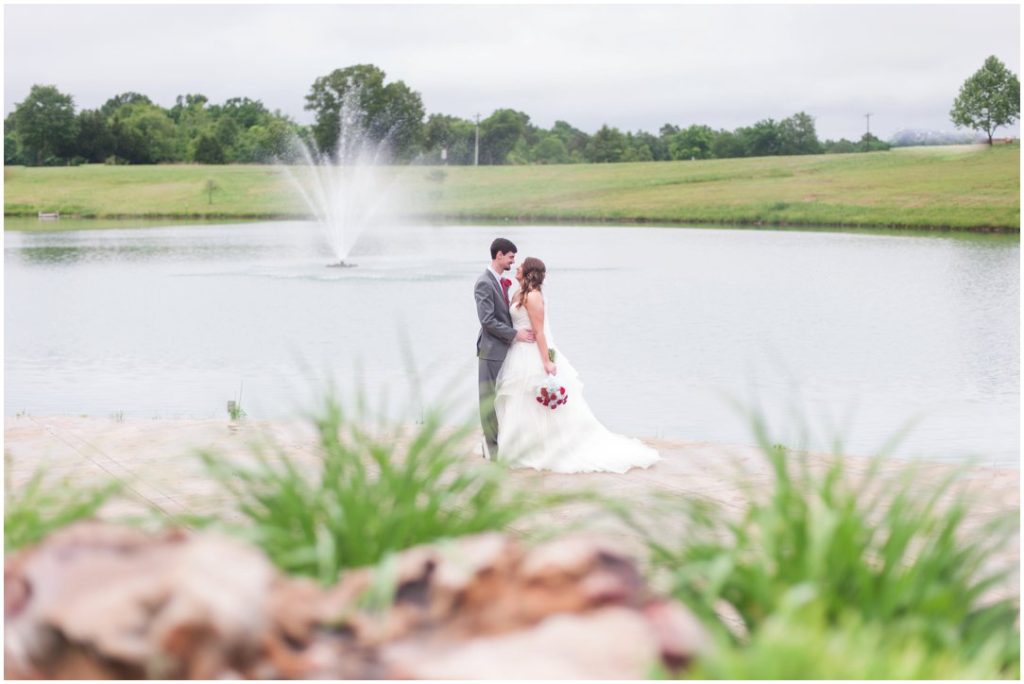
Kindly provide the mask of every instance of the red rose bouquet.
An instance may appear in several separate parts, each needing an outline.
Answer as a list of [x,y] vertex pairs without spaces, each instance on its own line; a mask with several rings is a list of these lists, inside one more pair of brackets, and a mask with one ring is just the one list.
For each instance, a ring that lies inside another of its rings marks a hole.
[[[537,388],[536,401],[546,408],[554,410],[566,403],[568,399],[568,394],[565,387],[560,383],[557,377],[553,375],[549,375],[543,383]],[[550,349],[548,354],[551,361],[554,362],[556,354],[554,349]]]

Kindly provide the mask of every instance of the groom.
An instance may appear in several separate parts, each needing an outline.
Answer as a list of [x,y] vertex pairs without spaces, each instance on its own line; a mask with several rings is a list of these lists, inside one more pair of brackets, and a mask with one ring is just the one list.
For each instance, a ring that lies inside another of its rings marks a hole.
[[481,326],[477,341],[478,371],[481,421],[486,443],[485,459],[497,460],[498,425],[494,405],[495,383],[512,340],[531,342],[535,340],[532,330],[514,330],[509,309],[508,291],[513,281],[501,275],[512,268],[518,250],[512,242],[504,238],[496,238],[490,246],[491,264],[477,280],[475,286],[475,297],[478,316]]

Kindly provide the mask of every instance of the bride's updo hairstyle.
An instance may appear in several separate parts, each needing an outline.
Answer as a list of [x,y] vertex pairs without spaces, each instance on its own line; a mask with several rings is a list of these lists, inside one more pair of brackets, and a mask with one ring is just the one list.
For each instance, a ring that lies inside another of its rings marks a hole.
[[522,288],[518,294],[520,306],[525,306],[526,297],[529,292],[534,291],[541,291],[546,273],[546,268],[544,263],[540,259],[533,257],[527,257],[522,261],[523,279]]

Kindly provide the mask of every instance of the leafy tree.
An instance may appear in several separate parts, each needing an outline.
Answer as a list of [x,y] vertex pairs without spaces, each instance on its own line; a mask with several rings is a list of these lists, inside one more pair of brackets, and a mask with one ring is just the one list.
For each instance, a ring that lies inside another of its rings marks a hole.
[[451,164],[472,165],[474,162],[474,158],[476,146],[475,137],[475,126],[471,123],[467,122],[466,126],[460,124],[456,127],[463,132],[455,137],[452,147],[448,148],[447,162]]
[[437,162],[441,161],[441,149],[447,150],[447,163],[455,165],[469,165],[473,163],[475,140],[475,124],[471,121],[453,116],[438,114],[433,114],[428,119],[424,129],[424,146],[431,154],[431,159]]
[[175,105],[168,110],[168,115],[175,124],[181,125],[183,118],[189,118],[194,120],[191,123],[195,124],[194,119],[201,115],[206,115],[206,105],[209,101],[208,97],[202,94],[188,94],[184,95],[177,95]]
[[121,106],[128,104],[145,104],[149,105],[153,104],[149,97],[136,92],[130,91],[115,96],[109,99],[101,106],[100,111],[104,117],[110,118]]
[[621,161],[625,153],[627,145],[626,136],[616,128],[603,125],[591,139],[587,147],[586,156],[587,160],[595,163],[616,162]]
[[348,96],[351,109],[345,108],[357,124],[362,127],[374,142],[387,141],[397,158],[409,159],[418,149],[421,142],[423,117],[425,113],[420,96],[401,81],[384,84],[386,73],[374,65],[360,64],[337,70],[315,80],[306,99],[305,109],[315,112],[316,122],[313,127],[313,134],[318,148],[322,154],[336,155],[344,106]]
[[508,156],[521,138],[525,137],[530,117],[524,113],[509,109],[499,109],[480,123],[480,164],[503,164],[508,163]]
[[385,85],[385,106],[378,118],[369,122],[369,130],[374,139],[386,139],[397,159],[411,159],[422,147],[423,122],[425,113],[420,94],[410,89],[402,80]]
[[235,161],[250,163],[268,163],[277,160],[287,160],[291,154],[291,143],[295,129],[294,125],[286,118],[276,114],[264,125],[255,125],[242,131],[235,142],[234,155]]
[[632,133],[626,133],[626,148],[620,161],[627,162],[641,162],[653,160],[653,154],[649,146]]
[[541,138],[547,134],[547,131],[536,126],[530,121],[530,117],[524,113],[520,113],[524,120],[525,128],[523,137],[527,147],[531,147],[540,142]]
[[745,156],[746,151],[744,145],[744,141],[735,133],[724,129],[715,133],[711,147],[712,156],[715,158],[735,158]]
[[642,151],[645,146],[650,153],[650,160],[657,161],[670,160],[670,155],[667,143],[660,137],[644,131],[638,131],[634,136],[634,144],[637,150],[639,156],[644,156]]
[[755,157],[776,155],[780,154],[782,141],[781,131],[778,123],[769,118],[755,123],[752,127],[738,128],[736,134],[743,143],[744,155]]
[[114,148],[116,156],[130,163],[150,164],[174,159],[175,149],[175,127],[167,113],[159,107],[151,104],[139,103],[124,105],[115,111],[111,120],[111,129],[114,139]]
[[570,155],[564,143],[557,135],[549,133],[541,138],[531,151],[531,158],[535,163],[544,164],[562,164],[570,162]]
[[235,163],[260,163],[273,161],[273,156],[265,154],[262,145],[262,138],[265,134],[266,128],[260,125],[255,125],[249,128],[241,130],[235,141],[232,158]]
[[82,110],[78,115],[78,131],[76,143],[76,153],[88,162],[95,163],[101,163],[114,153],[115,141],[106,116],[99,110]]
[[804,112],[800,112],[782,120],[779,124],[780,146],[779,154],[790,155],[819,154],[823,150],[817,137],[813,118]]
[[298,137],[299,127],[288,119],[282,116],[275,116],[265,127],[256,126],[251,129],[256,135],[258,154],[256,160],[265,162],[285,159],[294,153],[293,141]]
[[856,149],[861,152],[884,151],[891,149],[891,145],[881,140],[872,134],[868,133],[865,133],[857,144]]
[[620,161],[625,162],[648,162],[653,161],[653,155],[646,144],[634,145],[629,143]]
[[824,150],[826,154],[854,153],[859,151],[856,144],[844,138],[837,141],[827,140],[824,145]]
[[1020,117],[1020,86],[1018,77],[1008,70],[1002,62],[994,56],[990,56],[985,61],[981,69],[967,79],[961,87],[950,113],[953,122],[958,127],[965,127],[984,132],[991,146],[995,128],[1008,125]]
[[191,156],[192,160],[199,163],[210,164],[222,164],[226,163],[226,154],[223,146],[221,142],[216,136],[209,133],[204,133],[197,138],[193,145]]
[[23,163],[19,152],[12,112],[4,119],[4,165],[17,165]]
[[17,165],[22,161],[19,154],[17,141],[13,133],[5,133],[4,138],[4,165]]
[[240,130],[239,126],[233,118],[223,116],[218,119],[214,128],[214,135],[223,148],[226,150],[230,149],[234,145]]
[[563,143],[571,159],[575,157],[582,160],[590,138],[588,134],[574,127],[562,120],[557,120],[550,131],[554,135]]
[[531,149],[528,137],[524,133],[524,136],[520,137],[508,154],[506,158],[506,163],[517,165],[525,165],[530,163],[530,153]]
[[54,85],[33,85],[28,96],[20,103],[16,104],[13,114],[15,136],[20,148],[20,155],[24,160],[36,165],[57,163],[74,155],[74,147],[77,136],[77,121],[75,115],[73,97],[59,92]]
[[714,140],[714,133],[711,128],[705,125],[694,124],[685,129],[678,130],[669,137],[668,144],[670,154],[672,160],[707,159],[712,157],[712,144]]
[[315,149],[316,145],[312,126],[297,125],[293,128],[295,136],[302,145],[309,149]]
[[437,150],[450,147],[454,143],[456,136],[454,128],[459,119],[458,117],[441,114],[430,114],[424,126],[424,145],[427,150]]
[[202,94],[177,95],[174,106],[167,111],[167,115],[175,125],[175,147],[174,158],[179,159],[191,159],[196,143],[200,136],[207,133],[215,124],[212,110],[207,106],[209,99]]
[[265,124],[272,116],[260,100],[252,100],[246,97],[235,97],[227,100],[220,111],[221,117],[227,117],[234,121],[240,129],[247,129],[257,125]]

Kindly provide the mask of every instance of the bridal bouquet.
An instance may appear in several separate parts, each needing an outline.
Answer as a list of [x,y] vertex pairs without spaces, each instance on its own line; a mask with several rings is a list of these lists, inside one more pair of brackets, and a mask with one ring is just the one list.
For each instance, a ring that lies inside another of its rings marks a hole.
[[[536,401],[543,406],[555,410],[559,406],[564,405],[568,399],[568,395],[564,386],[560,384],[556,376],[548,376],[544,382],[537,389]],[[548,353],[550,361],[554,362],[556,354],[554,349],[550,349]]]
[[561,385],[555,376],[548,376],[547,380],[538,387],[536,399],[538,403],[553,410],[567,402],[568,396],[565,387]]

